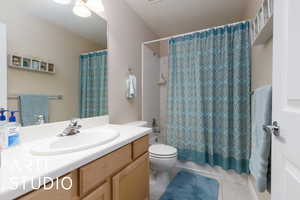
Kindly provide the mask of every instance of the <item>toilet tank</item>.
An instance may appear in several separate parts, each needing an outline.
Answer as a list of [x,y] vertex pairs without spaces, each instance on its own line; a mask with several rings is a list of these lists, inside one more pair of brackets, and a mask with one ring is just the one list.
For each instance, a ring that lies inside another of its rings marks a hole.
[[[134,121],[136,122],[132,122],[124,124],[124,125],[128,126],[143,127],[151,127],[149,126],[147,121]],[[158,140],[158,136],[153,133],[152,133],[150,134],[149,135],[149,145],[156,144]]]

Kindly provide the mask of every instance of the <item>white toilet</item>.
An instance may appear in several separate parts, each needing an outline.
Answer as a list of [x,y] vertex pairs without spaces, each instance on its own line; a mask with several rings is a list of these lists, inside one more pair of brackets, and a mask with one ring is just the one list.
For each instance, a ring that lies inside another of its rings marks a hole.
[[162,144],[154,144],[149,147],[149,157],[151,166],[152,167],[150,168],[159,173],[163,173],[165,172],[167,173],[175,167],[177,160],[177,149],[171,146]]
[[[158,137],[153,134],[150,134],[150,140],[149,155],[150,165],[152,170],[156,177],[160,177],[161,181],[168,183],[170,179],[170,173],[175,166],[177,161],[177,149],[171,146],[163,144],[159,144],[156,142]],[[143,127],[147,127],[147,122],[143,121],[138,121],[136,122],[132,122],[124,125]]]

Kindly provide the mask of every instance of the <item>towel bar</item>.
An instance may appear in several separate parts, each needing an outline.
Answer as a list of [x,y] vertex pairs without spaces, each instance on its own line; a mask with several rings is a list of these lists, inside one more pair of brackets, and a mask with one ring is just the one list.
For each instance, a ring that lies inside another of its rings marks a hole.
[[[62,100],[63,99],[63,95],[49,95],[48,98],[50,100]],[[20,99],[18,98],[22,95],[11,95],[7,98],[10,99]]]

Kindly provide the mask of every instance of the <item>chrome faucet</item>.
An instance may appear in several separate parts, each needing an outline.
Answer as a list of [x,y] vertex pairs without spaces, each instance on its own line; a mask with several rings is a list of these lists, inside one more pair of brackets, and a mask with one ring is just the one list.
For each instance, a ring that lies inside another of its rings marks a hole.
[[70,123],[66,129],[65,127],[65,131],[64,129],[63,133],[62,133],[57,136],[62,137],[75,135],[81,132],[78,130],[83,126],[79,125],[77,120],[76,119],[72,119],[70,122]]
[[45,123],[44,115],[38,115],[36,116],[37,122],[36,120],[36,125],[41,125]]

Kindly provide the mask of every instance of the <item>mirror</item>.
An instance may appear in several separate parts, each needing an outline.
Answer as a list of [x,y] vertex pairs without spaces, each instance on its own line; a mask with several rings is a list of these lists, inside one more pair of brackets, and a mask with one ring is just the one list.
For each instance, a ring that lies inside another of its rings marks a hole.
[[35,0],[11,0],[7,1],[3,1],[0,8],[0,22],[6,24],[7,32],[7,46],[8,60],[7,79],[8,89],[7,93],[9,110],[18,110],[21,112],[16,114],[17,120],[24,126],[69,120],[73,118],[83,118],[99,116],[108,114],[107,103],[107,25],[106,21],[88,9],[83,1]]

